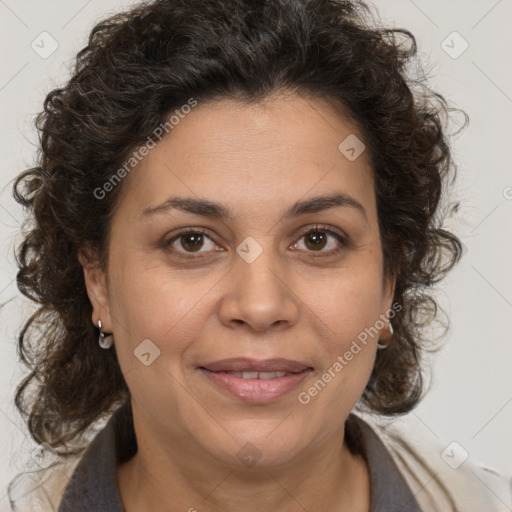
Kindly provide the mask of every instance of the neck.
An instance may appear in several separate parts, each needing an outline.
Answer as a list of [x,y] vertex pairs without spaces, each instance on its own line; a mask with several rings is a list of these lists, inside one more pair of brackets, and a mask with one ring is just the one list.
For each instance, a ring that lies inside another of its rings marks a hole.
[[186,443],[174,443],[177,449],[167,446],[165,451],[156,444],[139,442],[137,455],[118,467],[117,476],[120,493],[126,512],[136,512],[174,510],[221,512],[275,510],[283,512],[295,512],[299,510],[318,510],[368,512],[370,507],[370,490],[369,471],[363,457],[351,454],[344,440],[344,432],[338,431],[313,452],[296,458],[292,463],[281,466],[261,468],[257,466],[246,468],[235,468],[223,464],[216,460],[199,457],[187,450]]

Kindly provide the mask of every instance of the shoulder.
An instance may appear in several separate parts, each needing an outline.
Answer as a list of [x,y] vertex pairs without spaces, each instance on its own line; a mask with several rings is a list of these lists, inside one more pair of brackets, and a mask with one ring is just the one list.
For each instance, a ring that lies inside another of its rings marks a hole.
[[70,478],[79,462],[81,457],[68,457],[64,462],[58,462],[47,468],[40,468],[36,470],[18,475],[13,481],[13,486],[10,497],[11,512],[57,512],[63,495]]
[[512,510],[512,478],[503,476],[473,460],[470,454],[457,442],[443,444],[425,433],[425,428],[413,414],[404,419],[383,419],[357,412],[357,416],[367,423],[382,441],[424,512],[444,512],[453,511],[476,512],[506,512]]
[[91,428],[86,444],[79,454],[56,458],[48,451],[39,465],[34,462],[33,467],[15,477],[11,482],[9,493],[10,508],[11,512],[58,512],[63,498],[70,483],[74,478],[80,463],[87,459],[91,452],[96,440],[100,438],[98,434],[105,431],[105,421]]
[[84,512],[106,510],[111,512],[124,510],[117,488],[116,469],[117,463],[129,459],[137,450],[136,440],[128,402],[113,413],[105,416],[92,425],[82,439],[86,443],[80,443],[79,454],[53,459],[46,469],[23,473],[18,479],[18,483],[11,493],[11,507],[13,512]]

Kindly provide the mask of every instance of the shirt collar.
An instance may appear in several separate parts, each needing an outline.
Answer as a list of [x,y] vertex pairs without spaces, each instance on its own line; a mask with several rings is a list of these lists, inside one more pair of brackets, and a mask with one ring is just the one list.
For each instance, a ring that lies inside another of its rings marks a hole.
[[[128,455],[136,452],[136,442],[131,423],[132,434],[125,435],[125,447],[120,443],[119,426],[123,424],[126,433],[126,421],[124,425],[120,419],[122,415],[126,418],[126,407],[119,410],[112,416],[103,430],[98,433],[84,453],[74,471],[65,489],[58,512],[89,512],[93,510],[100,512],[125,512],[117,483],[116,468],[119,462]],[[421,512],[416,500],[383,443],[370,426],[360,418],[351,414],[346,428],[347,442],[352,451],[361,453],[365,458],[369,467],[371,487],[371,512],[388,512],[398,510],[405,512]]]

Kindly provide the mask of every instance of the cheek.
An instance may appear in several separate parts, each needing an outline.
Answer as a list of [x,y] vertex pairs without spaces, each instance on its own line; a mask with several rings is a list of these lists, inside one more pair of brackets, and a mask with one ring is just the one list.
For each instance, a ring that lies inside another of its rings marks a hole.
[[304,398],[314,400],[318,410],[324,410],[325,414],[337,420],[344,419],[363,393],[373,368],[376,352],[376,339],[379,335],[375,330],[375,325],[381,312],[382,292],[382,277],[377,265],[364,264],[358,269],[348,267],[329,280],[318,281],[319,286],[310,291],[307,302],[308,316],[314,324],[312,328],[320,342],[319,348],[324,354],[318,378],[322,381],[314,385],[314,389],[305,390]]
[[205,294],[214,284],[208,285],[209,281],[207,276],[188,277],[184,280],[177,274],[161,266],[148,269],[133,263],[130,267],[116,273],[114,284],[113,305],[112,311],[115,321],[121,324],[121,329],[133,340],[141,338],[154,338],[156,343],[165,344],[168,339],[183,339],[184,332],[200,329],[202,323],[201,312],[204,308]]
[[[176,411],[180,402],[183,408],[190,397],[183,393],[183,386],[179,383],[184,381],[182,362],[184,353],[189,349],[192,340],[198,339],[208,317],[209,302],[205,296],[206,291],[212,288],[199,280],[179,280],[164,268],[138,269],[124,267],[123,271],[116,272],[112,280],[113,293],[111,298],[112,314],[116,336],[115,340],[117,356],[124,376],[131,393],[139,403],[158,409],[164,401],[172,403]],[[150,353],[146,358],[147,366],[144,361],[144,355]]]
[[330,418],[334,426],[344,421],[363,393],[371,374],[375,359],[377,332],[372,328],[379,318],[381,296],[379,287],[380,283],[376,278],[375,283],[367,283],[366,287],[361,280],[347,280],[330,287],[330,292],[310,297],[310,307],[313,313],[310,317],[315,319],[313,328],[319,342],[319,349],[323,352],[322,363],[315,382],[300,396],[301,403],[312,403],[318,413]]
[[312,312],[324,339],[329,340],[329,348],[330,352],[342,349],[348,345],[362,332],[374,325],[379,318],[382,306],[382,275],[374,270],[369,266],[359,272],[341,271],[325,280],[317,281],[317,286],[308,288],[302,292],[302,296],[307,297],[305,303]]

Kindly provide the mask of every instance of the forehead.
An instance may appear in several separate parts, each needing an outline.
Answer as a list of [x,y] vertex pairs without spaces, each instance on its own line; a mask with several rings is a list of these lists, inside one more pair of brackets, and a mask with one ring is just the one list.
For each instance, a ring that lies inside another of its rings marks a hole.
[[140,212],[149,206],[165,200],[170,194],[214,198],[219,202],[231,205],[240,212],[258,207],[265,209],[277,205],[289,198],[290,202],[303,197],[341,191],[356,196],[370,206],[374,199],[372,174],[368,156],[364,150],[357,159],[348,159],[344,141],[360,143],[356,150],[360,151],[363,146],[363,137],[355,124],[325,101],[289,95],[274,97],[260,103],[245,103],[228,99],[223,99],[198,105],[181,118],[130,174],[126,188],[126,200]]

